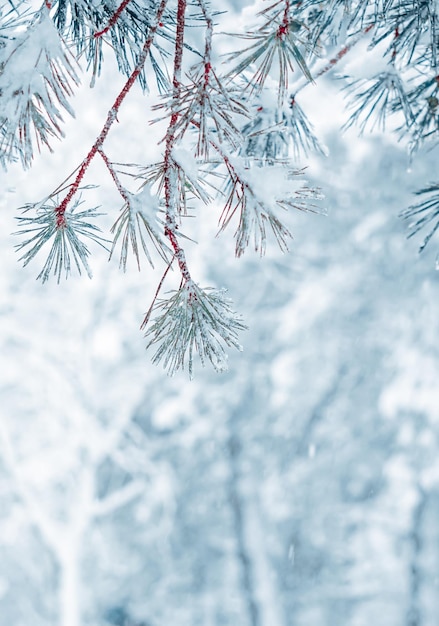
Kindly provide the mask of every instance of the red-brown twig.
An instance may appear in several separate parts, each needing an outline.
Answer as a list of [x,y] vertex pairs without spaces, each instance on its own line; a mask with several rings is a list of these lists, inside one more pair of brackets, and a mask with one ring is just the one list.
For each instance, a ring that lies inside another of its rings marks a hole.
[[280,40],[281,39],[288,33],[289,29],[289,16],[290,2],[289,0],[285,0],[285,6],[284,13],[281,25],[278,27],[277,36]]
[[162,0],[157,12],[155,24],[150,27],[148,37],[144,45],[140,56],[135,68],[117,97],[107,115],[106,121],[99,135],[85,158],[81,164],[74,181],[71,185],[69,191],[56,209],[57,228],[61,228],[65,227],[65,213],[68,205],[78,190],[81,182],[91,162],[101,146],[102,146],[114,122],[117,118],[117,114],[123,101],[134,84],[142,69],[145,63],[156,32],[160,24],[160,21],[166,7],[167,0]]
[[109,160],[107,156],[100,146],[98,151],[108,169],[113,180],[119,193],[125,202],[129,203],[129,197],[118,176],[112,164]]
[[172,157],[172,152],[175,142],[175,135],[178,118],[177,106],[178,106],[181,89],[181,76],[184,42],[185,14],[186,12],[187,0],[178,0],[177,15],[177,22],[174,57],[173,84],[172,112],[165,139],[166,144],[164,158],[164,166],[165,170],[164,179],[164,186],[166,209],[166,217],[165,234],[168,238],[171,244],[178,262],[181,274],[185,281],[191,280],[191,278],[184,252],[179,243],[176,232],[177,231],[176,214],[176,175],[175,168]]
[[115,24],[119,18],[121,14],[131,0],[123,0],[123,1],[115,12],[111,17],[106,27],[103,29],[94,33],[94,38],[98,38],[101,37],[109,31]]
[[213,25],[213,21],[204,0],[198,0],[202,13],[206,22],[207,30],[206,28],[204,59],[203,58],[204,66],[204,84],[205,90],[209,83],[209,79],[212,68],[211,60],[212,46]]
[[[355,36],[351,40],[348,44],[343,47],[328,63],[315,74],[314,79],[316,79],[320,77],[332,69],[361,39],[374,28],[375,23],[370,24]],[[296,92],[300,91],[309,84],[305,82]]]
[[167,275],[172,265],[175,258],[175,254],[170,261],[166,269],[163,274],[161,279],[157,287],[154,297],[150,306],[146,314],[140,327],[140,330],[144,330],[148,323],[154,308],[154,306],[164,282]]

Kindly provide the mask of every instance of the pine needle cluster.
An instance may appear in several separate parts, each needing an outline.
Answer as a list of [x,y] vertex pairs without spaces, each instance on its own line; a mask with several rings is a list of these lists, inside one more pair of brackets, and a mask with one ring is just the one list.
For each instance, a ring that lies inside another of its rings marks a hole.
[[[25,265],[45,250],[48,254],[38,277],[44,281],[54,274],[58,281],[75,269],[90,274],[89,243],[109,246],[110,258],[118,253],[120,267],[125,271],[131,254],[140,270],[142,255],[150,266],[164,264],[156,296],[145,319],[148,347],[156,347],[154,362],[162,362],[170,374],[186,367],[192,376],[194,353],[221,371],[226,363],[225,347],[239,347],[237,333],[245,328],[221,290],[199,288],[187,257],[186,215],[219,205],[219,233],[233,230],[236,256],[242,256],[250,246],[262,255],[272,239],[283,252],[288,251],[292,236],[290,215],[295,211],[316,211],[321,192],[305,183],[301,160],[310,153],[324,151],[300,102],[300,93],[345,60],[351,59],[338,74],[346,94],[348,118],[344,127],[358,126],[360,132],[391,127],[405,140],[412,155],[424,143],[436,143],[439,131],[439,8],[435,0],[275,0],[259,3],[249,29],[229,35],[234,49],[222,58],[216,44],[223,5],[203,0],[107,0],[98,3],[87,0],[53,0],[32,13],[24,0],[4,5],[0,17],[0,160],[5,167],[17,158],[28,168],[42,145],[51,148],[53,139],[62,137],[63,113],[74,114],[69,99],[79,81],[79,66],[85,67],[94,86],[107,56],[113,54],[126,83],[116,97],[99,134],[72,175],[41,202],[24,206],[24,214],[18,218],[22,240],[18,247]],[[116,164],[106,152],[105,141],[134,84],[162,95],[154,122],[162,127],[162,158],[156,163]],[[78,210],[80,192],[87,202],[89,166],[96,157],[102,159],[121,199],[121,209],[108,236],[99,233],[97,209]],[[437,184],[419,191],[428,198],[402,213],[410,222],[411,235],[426,228],[423,249],[439,228]],[[181,288],[162,297],[160,292],[172,265],[181,275]],[[361,41],[367,42],[371,62],[357,75],[356,46]]]

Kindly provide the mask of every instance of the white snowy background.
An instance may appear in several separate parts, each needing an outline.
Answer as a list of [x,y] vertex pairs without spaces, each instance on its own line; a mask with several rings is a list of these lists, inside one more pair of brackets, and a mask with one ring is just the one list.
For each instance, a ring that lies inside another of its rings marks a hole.
[[[263,260],[249,252],[240,260],[234,259],[232,233],[215,238],[217,215],[200,214],[191,229],[198,242],[189,251],[200,284],[226,287],[250,329],[242,335],[243,353],[231,352],[229,372],[221,375],[198,368],[193,382],[183,373],[171,378],[151,363],[139,327],[161,277],[145,264],[140,274],[132,261],[125,275],[98,248],[92,260],[94,279],[72,277],[66,282],[37,283],[38,261],[22,269],[14,252],[17,208],[52,191],[82,160],[123,82],[109,64],[97,87],[90,92],[86,77],[74,100],[76,120],[65,120],[66,139],[50,154],[44,151],[29,172],[14,166],[1,174],[0,287],[0,624],[6,626],[168,626],[438,626],[439,610],[439,272],[434,271],[435,240],[421,257],[397,214],[412,201],[412,192],[437,178],[438,149],[421,151],[410,164],[405,150],[391,134],[340,133],[346,115],[338,82],[331,76],[304,90],[299,99],[330,156],[303,158],[308,180],[322,188],[327,215],[292,214],[292,253],[283,256],[272,244]],[[112,160],[143,163],[153,159],[160,132],[149,124],[150,104],[139,92],[131,93],[105,146]],[[102,206],[106,228],[112,225],[121,203],[101,162],[95,160],[90,178],[102,186],[88,193],[86,202]]]

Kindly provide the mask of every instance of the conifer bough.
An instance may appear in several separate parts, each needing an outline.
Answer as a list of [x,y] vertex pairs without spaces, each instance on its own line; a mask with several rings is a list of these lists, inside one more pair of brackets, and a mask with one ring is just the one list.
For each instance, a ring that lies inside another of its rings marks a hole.
[[[153,258],[164,265],[156,294],[142,324],[150,347],[156,350],[152,361],[163,364],[170,374],[186,367],[192,376],[195,353],[221,371],[226,368],[228,346],[239,347],[238,332],[246,328],[222,290],[200,287],[186,259],[184,225],[189,206],[223,203],[219,216],[219,231],[234,230],[236,256],[241,256],[250,245],[262,255],[270,237],[286,252],[292,235],[284,219],[292,209],[314,211],[319,192],[305,184],[300,161],[311,151],[323,151],[297,96],[348,56],[359,40],[367,40],[371,58],[366,75],[341,76],[348,98],[346,127],[358,124],[360,133],[375,127],[384,129],[389,125],[405,140],[411,154],[426,142],[436,142],[439,135],[439,3],[435,0],[302,0],[256,1],[253,22],[246,31],[229,35],[235,49],[224,58],[216,45],[223,4],[204,0],[133,0],[94,2],[87,0],[54,0],[31,10],[25,1],[3,3],[0,15],[0,158],[4,167],[18,159],[28,168],[43,144],[50,148],[53,137],[62,137],[62,114],[74,114],[68,99],[79,82],[79,62],[85,64],[94,86],[106,56],[115,55],[119,70],[127,80],[114,100],[100,132],[72,175],[43,199],[21,208],[18,250],[25,265],[48,249],[39,278],[68,276],[73,268],[90,274],[88,245],[94,242],[120,256],[120,265],[124,270],[131,251],[140,270],[142,254],[153,268]],[[163,125],[162,157],[160,162],[121,166],[113,162],[104,145],[119,112],[136,81],[147,94],[156,89],[162,96],[159,122]],[[122,207],[109,234],[102,234],[95,220],[100,214],[87,204],[89,166],[96,157],[102,159],[120,196]],[[422,250],[439,228],[439,184],[432,183],[418,193],[429,198],[403,211],[413,235],[425,229]],[[182,275],[179,289],[169,293],[163,288],[172,265]],[[128,188],[134,170],[139,186],[136,190]]]

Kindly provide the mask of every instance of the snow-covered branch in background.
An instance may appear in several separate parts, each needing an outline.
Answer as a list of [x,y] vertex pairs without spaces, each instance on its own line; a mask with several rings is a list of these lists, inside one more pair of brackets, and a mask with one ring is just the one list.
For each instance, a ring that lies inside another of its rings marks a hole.
[[138,481],[133,481],[102,499],[95,501],[93,508],[93,517],[101,517],[112,513],[132,502],[135,499],[145,494],[145,483]]

